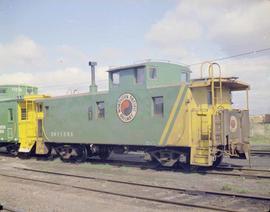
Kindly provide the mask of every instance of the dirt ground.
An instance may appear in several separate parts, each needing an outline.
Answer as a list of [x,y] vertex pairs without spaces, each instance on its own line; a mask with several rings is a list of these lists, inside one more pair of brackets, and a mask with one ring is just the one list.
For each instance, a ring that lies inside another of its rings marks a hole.
[[[78,164],[72,164],[64,163],[57,159],[53,161],[41,161],[34,159],[23,160],[16,158],[0,156],[0,173],[18,174],[20,171],[11,167],[16,167],[42,169],[53,171],[73,173],[73,174],[80,175],[117,180],[132,181],[151,184],[191,189],[198,189],[233,192],[243,194],[253,194],[270,196],[270,183],[269,179],[261,179],[203,174],[168,171],[160,171],[152,169],[147,169],[143,170],[138,167],[120,166],[89,162]],[[20,211],[40,211],[44,212],[53,211],[147,211],[202,211],[204,210],[198,209],[153,203],[136,199],[126,198],[88,191],[84,191],[73,188],[27,181],[0,176],[0,203],[17,209]],[[23,176],[35,175],[38,179],[49,179],[71,184],[78,184],[94,188],[102,187],[103,189],[117,191],[123,189],[120,185],[113,187],[109,184],[105,182],[95,183],[97,182],[85,182],[80,179],[66,179],[65,177],[54,179],[53,175],[45,177],[37,173],[25,172],[20,174]],[[270,170],[270,157],[262,157],[254,156],[251,161],[254,168],[266,168]],[[142,156],[138,154],[123,155],[125,156],[114,155],[111,159],[123,159],[127,161],[142,161]],[[227,159],[223,162],[237,165],[248,166],[248,161]],[[135,193],[141,192],[138,190],[128,190],[128,186],[126,193]],[[180,194],[179,196],[168,196],[168,199],[173,198],[181,198]],[[154,195],[167,195],[159,193]]]

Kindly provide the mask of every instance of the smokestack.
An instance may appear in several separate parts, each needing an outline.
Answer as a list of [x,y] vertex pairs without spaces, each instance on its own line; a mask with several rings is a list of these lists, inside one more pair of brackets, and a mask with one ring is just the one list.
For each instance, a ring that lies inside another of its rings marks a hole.
[[89,61],[89,66],[91,66],[91,84],[89,88],[90,93],[96,93],[97,91],[97,86],[95,80],[95,67],[97,64],[97,62]]

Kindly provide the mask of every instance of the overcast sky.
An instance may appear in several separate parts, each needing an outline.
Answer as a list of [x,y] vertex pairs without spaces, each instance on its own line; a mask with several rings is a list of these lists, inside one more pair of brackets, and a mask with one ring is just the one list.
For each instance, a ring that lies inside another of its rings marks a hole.
[[[77,88],[81,92],[86,91],[90,82],[88,60],[96,60],[98,64],[97,82],[101,89],[107,88],[107,78],[106,69],[110,66],[124,65],[147,59],[161,59],[186,64],[190,64],[210,59],[217,58],[270,47],[270,0],[264,0],[151,0],[70,0],[48,0],[44,1],[28,0],[0,0],[0,84],[18,83],[35,85],[40,87],[40,91],[55,95],[68,93]],[[243,57],[220,61],[223,73],[227,76],[239,76],[242,81],[246,81],[251,85],[250,100],[252,114],[270,113],[270,51]],[[190,67],[193,72],[192,76],[197,78],[200,66],[196,65]],[[241,104],[242,100],[237,94],[234,101],[236,105]]]

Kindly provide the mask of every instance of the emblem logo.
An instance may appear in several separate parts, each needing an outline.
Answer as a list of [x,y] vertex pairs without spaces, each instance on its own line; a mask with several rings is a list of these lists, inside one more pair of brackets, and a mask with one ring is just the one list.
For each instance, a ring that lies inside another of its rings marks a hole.
[[235,116],[231,116],[230,121],[230,131],[232,132],[236,132],[237,128],[237,118]]
[[124,122],[129,122],[133,120],[137,112],[137,102],[134,96],[130,95],[132,94],[125,93],[120,96],[117,103],[117,113],[121,121],[122,120]]

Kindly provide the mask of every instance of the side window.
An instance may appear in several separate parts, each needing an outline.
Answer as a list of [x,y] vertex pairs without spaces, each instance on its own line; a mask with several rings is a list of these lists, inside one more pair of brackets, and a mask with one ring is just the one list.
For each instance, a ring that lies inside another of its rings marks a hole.
[[50,107],[47,105],[44,106],[45,110],[44,112],[46,113],[44,115],[47,117],[49,117],[49,113]]
[[229,92],[229,100],[232,105],[233,103],[233,98],[231,90]]
[[105,117],[105,106],[104,101],[101,101],[96,103],[97,105],[97,119],[104,119]]
[[7,89],[3,88],[0,89],[0,94],[5,94],[7,91]]
[[43,105],[40,103],[38,103],[37,106],[37,110],[38,112],[42,112],[43,110]]
[[189,82],[190,80],[190,74],[188,73],[186,73],[186,82]]
[[143,84],[145,80],[145,69],[143,68],[137,68],[136,70],[135,68],[136,83],[139,84]]
[[88,119],[89,121],[93,119],[93,111],[92,106],[89,106],[88,109]]
[[153,113],[154,115],[163,116],[164,110],[164,106],[163,97],[161,96],[157,97],[152,97],[153,101]]
[[21,108],[21,120],[27,120],[27,109],[25,108]]
[[27,93],[30,94],[32,94],[33,90],[33,88],[29,87],[27,89]]
[[181,82],[188,82],[189,80],[189,76],[187,72],[182,72],[181,75]]
[[211,90],[208,90],[207,95],[207,97],[208,105],[212,105],[212,94]]
[[11,108],[9,108],[8,111],[8,121],[10,121],[10,122],[14,121],[13,113],[13,109]]
[[111,76],[112,77],[112,81],[114,85],[118,85],[120,82],[120,76],[119,72],[113,72]]
[[150,79],[157,79],[157,69],[155,68],[150,68],[149,75]]

